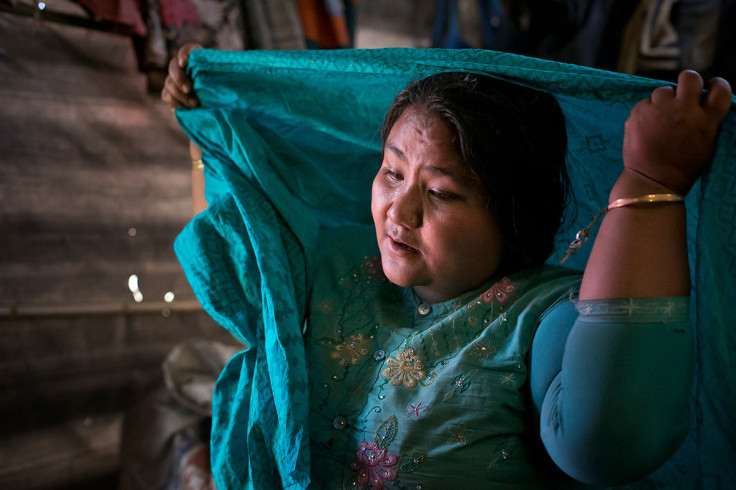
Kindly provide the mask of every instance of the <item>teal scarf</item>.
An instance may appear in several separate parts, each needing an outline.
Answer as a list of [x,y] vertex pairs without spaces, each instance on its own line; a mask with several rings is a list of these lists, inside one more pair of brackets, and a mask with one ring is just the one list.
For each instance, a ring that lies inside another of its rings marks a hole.
[[[246,349],[232,359],[219,378],[213,404],[212,464],[218,488],[305,488],[309,483],[308,386],[301,330],[304,320],[310,265],[320,227],[341,227],[370,222],[370,187],[380,161],[380,128],[383,116],[394,96],[411,80],[443,71],[467,71],[487,74],[556,94],[565,114],[569,141],[568,164],[575,196],[549,262],[558,263],[571,239],[607,204],[608,191],[620,172],[624,123],[632,106],[664,82],[490,51],[391,49],[281,52],[259,51],[238,52],[194,51],[189,64],[202,108],[176,111],[181,127],[204,151],[209,209],[195,218],[179,236],[174,247],[200,303],[215,320],[244,342]],[[691,312],[697,340],[697,378],[693,390],[691,435],[672,460],[647,480],[631,487],[718,488],[736,480],[736,368],[733,357],[736,347],[736,206],[736,113],[733,109],[721,127],[712,167],[688,195],[688,243],[693,284]],[[588,244],[564,265],[583,269],[590,249]]]

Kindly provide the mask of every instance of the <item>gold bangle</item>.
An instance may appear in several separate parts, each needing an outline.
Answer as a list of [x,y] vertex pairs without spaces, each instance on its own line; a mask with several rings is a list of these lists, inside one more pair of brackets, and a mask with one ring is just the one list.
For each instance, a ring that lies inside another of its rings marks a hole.
[[204,169],[204,165],[202,159],[193,159],[192,161],[192,165],[193,169],[199,170],[203,170]]
[[677,194],[648,194],[633,198],[624,198],[618,199],[612,202],[598,214],[586,228],[577,232],[575,240],[571,242],[565,255],[559,263],[563,263],[586,242],[590,235],[590,231],[597,221],[611,209],[640,204],[662,203],[667,202],[679,203],[684,202],[684,197]]
[[684,197],[677,194],[648,194],[634,198],[624,198],[615,200],[607,206],[606,211],[616,208],[638,204],[643,203],[672,202],[684,202]]

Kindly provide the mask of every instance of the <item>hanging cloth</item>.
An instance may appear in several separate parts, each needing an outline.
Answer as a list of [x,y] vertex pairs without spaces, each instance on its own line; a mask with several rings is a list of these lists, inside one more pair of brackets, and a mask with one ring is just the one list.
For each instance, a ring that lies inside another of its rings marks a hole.
[[[305,488],[309,483],[308,385],[302,333],[312,257],[317,247],[318,229],[370,223],[370,192],[372,179],[380,163],[380,129],[383,116],[395,95],[411,80],[448,70],[482,73],[552,93],[557,97],[567,120],[569,146],[568,165],[574,197],[549,262],[558,263],[571,239],[606,204],[609,190],[620,172],[624,123],[633,105],[665,82],[496,52],[473,50],[397,50],[193,52],[188,64],[202,108],[176,111],[181,127],[204,151],[206,194],[211,207],[192,221],[177,238],[175,249],[196,295],[210,316],[244,342],[244,350],[232,358],[218,379],[213,406],[212,463],[218,488]],[[688,247],[693,283],[691,313],[697,341],[697,374],[692,397],[692,423],[689,437],[670,461],[646,480],[629,486],[633,488],[720,488],[736,480],[736,370],[732,358],[736,345],[734,301],[736,297],[736,114],[733,109],[722,123],[711,168],[688,194]],[[576,253],[564,265],[583,269],[589,246]]]

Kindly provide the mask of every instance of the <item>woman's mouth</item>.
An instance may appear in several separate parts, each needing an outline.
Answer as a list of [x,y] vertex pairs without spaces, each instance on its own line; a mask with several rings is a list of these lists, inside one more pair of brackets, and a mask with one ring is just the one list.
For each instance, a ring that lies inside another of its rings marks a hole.
[[392,252],[398,255],[415,254],[420,252],[417,249],[396,240],[387,235],[389,247]]

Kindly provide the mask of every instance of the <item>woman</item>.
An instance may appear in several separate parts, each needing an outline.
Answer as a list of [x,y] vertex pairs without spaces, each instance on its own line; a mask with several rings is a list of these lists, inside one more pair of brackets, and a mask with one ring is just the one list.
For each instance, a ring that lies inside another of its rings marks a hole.
[[[375,247],[360,229],[329,240],[311,290],[308,347],[311,386],[310,421],[313,479],[319,487],[440,487],[444,485],[524,488],[559,484],[545,462],[540,440],[557,466],[581,482],[614,484],[638,478],[656,469],[677,447],[687,431],[687,401],[692,370],[692,346],[687,318],[688,271],[684,240],[684,208],[680,200],[707,164],[716,129],[730,105],[730,87],[720,79],[711,82],[709,95],[701,101],[702,82],[696,73],[683,72],[676,94],[671,88],[658,89],[634,109],[627,124],[623,172],[611,192],[611,202],[580,286],[579,302],[565,301],[579,281],[571,272],[543,265],[559,222],[564,198],[564,121],[553,98],[478,76],[443,74],[413,84],[398,96],[387,116],[383,133],[383,163],[373,183],[372,208],[381,264],[372,259]],[[176,88],[182,75],[173,70],[163,100],[186,102],[186,93]],[[666,321],[651,311],[668,311]]]

